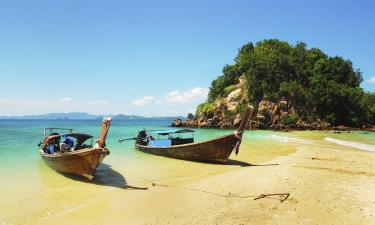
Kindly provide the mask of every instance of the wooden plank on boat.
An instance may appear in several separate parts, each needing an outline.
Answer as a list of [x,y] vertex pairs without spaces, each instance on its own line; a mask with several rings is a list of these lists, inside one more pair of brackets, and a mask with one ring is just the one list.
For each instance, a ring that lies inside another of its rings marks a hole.
[[198,143],[194,143],[179,145],[175,145],[164,147],[159,147],[143,145],[139,143],[135,145],[136,149],[144,152],[161,156],[194,161],[199,161],[219,163],[227,163],[229,157],[234,150],[237,154],[242,140],[242,135],[251,118],[254,111],[253,107],[249,106],[246,111],[241,122],[239,129],[233,134]]
[[[109,150],[106,146],[105,142],[111,122],[111,118],[104,118],[102,124],[102,131],[99,139],[94,147],[91,147],[80,149],[79,150],[62,152],[62,151],[51,154],[47,153],[42,149],[39,152],[42,158],[48,166],[57,171],[63,173],[71,174],[83,177],[91,181],[94,177],[96,169],[101,162],[103,161],[104,157],[110,154]],[[78,143],[80,136],[84,140],[93,136],[82,134],[74,134],[67,134],[71,136],[77,135]],[[48,144],[48,141],[52,141],[56,137],[61,135],[54,135],[52,136],[46,136],[44,145]]]

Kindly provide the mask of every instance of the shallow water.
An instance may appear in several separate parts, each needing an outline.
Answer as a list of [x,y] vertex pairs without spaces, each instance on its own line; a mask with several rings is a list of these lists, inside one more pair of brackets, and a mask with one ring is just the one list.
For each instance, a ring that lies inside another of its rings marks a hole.
[[[173,184],[190,181],[198,178],[237,169],[246,166],[272,166],[264,162],[270,159],[291,153],[301,148],[312,146],[321,148],[323,152],[326,148],[351,151],[372,150],[375,145],[375,133],[356,132],[336,134],[329,132],[308,131],[304,132],[292,132],[288,133],[267,131],[247,131],[244,136],[244,141],[238,156],[232,155],[228,165],[222,165],[199,163],[160,157],[143,153],[135,150],[133,141],[119,143],[118,139],[133,137],[144,127],[157,130],[168,129],[169,121],[114,121],[110,129],[107,141],[111,154],[105,159],[103,164],[98,168],[94,182],[89,183],[77,178],[60,174],[47,167],[39,156],[37,144],[42,139],[44,127],[75,128],[77,132],[88,133],[98,138],[100,131],[100,121],[57,121],[35,120],[0,120],[0,224],[17,224],[37,222],[52,215],[58,215],[70,212],[119,191],[144,190],[153,182]],[[196,129],[195,137],[197,141],[204,140],[232,133],[232,130]]]

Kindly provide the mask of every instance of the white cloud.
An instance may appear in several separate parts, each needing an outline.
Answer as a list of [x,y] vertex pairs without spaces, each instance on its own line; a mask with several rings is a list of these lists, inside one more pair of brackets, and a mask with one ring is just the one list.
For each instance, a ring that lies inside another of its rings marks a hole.
[[[206,100],[208,90],[207,88],[195,87],[195,88],[184,90],[173,90],[163,93],[158,96],[145,96],[141,98],[133,100],[129,99],[132,104],[123,104],[123,98],[108,100],[100,98],[84,99],[70,95],[62,96],[55,98],[30,98],[26,96],[23,98],[16,98],[0,96],[0,116],[7,115],[21,115],[42,114],[52,112],[85,112],[95,114],[114,114],[118,113],[131,115],[154,116],[186,116],[188,112],[195,113],[196,106]],[[129,101],[127,98],[125,101]]]
[[375,84],[375,76],[371,77],[368,81],[369,83],[374,84]]
[[169,92],[165,98],[164,99],[165,102],[174,103],[183,103],[192,102],[198,100],[202,100],[206,99],[209,91],[207,88],[196,87],[187,91],[182,92],[176,91]]
[[139,99],[137,99],[132,102],[133,105],[140,106],[147,105],[145,104],[151,103],[155,101],[155,97],[153,96],[146,96],[144,97],[143,97]]
[[75,103],[76,101],[76,100],[70,97],[64,97],[59,101],[67,103]]
[[168,93],[167,92],[167,96],[171,97],[176,96],[180,93],[179,92],[178,90],[173,90],[175,91],[172,91]]
[[186,91],[180,91],[176,90],[169,92],[165,95],[161,97],[157,98],[156,98],[152,96],[146,96],[139,99],[134,100],[132,103],[133,105],[142,106],[149,104],[180,104],[204,101],[207,97],[209,90],[210,89],[200,87],[196,87]]

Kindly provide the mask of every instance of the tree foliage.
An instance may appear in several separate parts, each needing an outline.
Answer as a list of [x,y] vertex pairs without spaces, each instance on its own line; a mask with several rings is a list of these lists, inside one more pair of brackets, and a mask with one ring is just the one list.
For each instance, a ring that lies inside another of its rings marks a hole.
[[320,119],[335,124],[357,126],[362,124],[375,122],[375,93],[365,93],[360,86],[362,75],[360,71],[353,69],[352,62],[339,56],[330,57],[319,49],[315,48],[308,49],[305,43],[299,42],[294,45],[275,39],[271,39],[258,42],[255,46],[251,43],[246,44],[240,49],[233,65],[227,65],[223,68],[222,75],[212,82],[209,95],[208,102],[212,102],[226,95],[229,87],[238,83],[238,78],[244,74],[248,80],[248,95],[250,101],[256,105],[263,99],[277,102],[285,98],[295,109],[299,118],[308,119]]

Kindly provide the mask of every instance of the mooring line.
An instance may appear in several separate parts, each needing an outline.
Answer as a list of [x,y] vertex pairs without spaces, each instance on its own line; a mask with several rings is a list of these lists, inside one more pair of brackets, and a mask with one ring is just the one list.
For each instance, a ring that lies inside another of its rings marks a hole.
[[253,200],[257,200],[265,198],[272,196],[277,196],[279,201],[283,203],[285,201],[289,198],[290,194],[291,193],[274,193],[270,194],[250,195],[242,196],[228,192],[230,193],[224,195],[204,190],[193,188],[180,186],[157,183],[138,174],[133,171],[128,169],[128,171],[132,173],[137,177],[150,184],[154,187],[157,186],[168,188],[178,188],[187,190],[192,191],[199,192],[219,197],[226,198],[231,198],[246,199],[253,198]]

